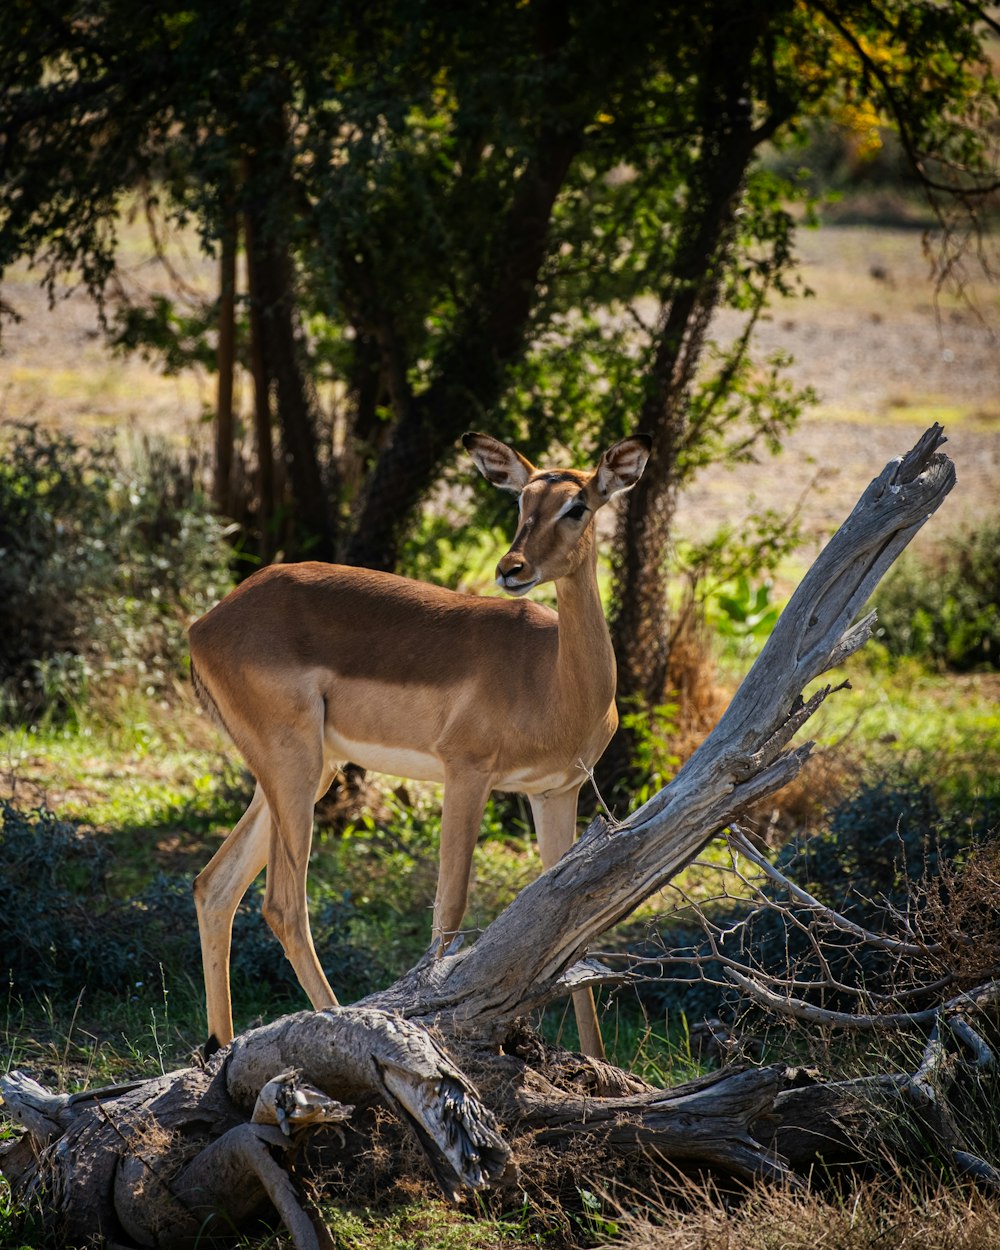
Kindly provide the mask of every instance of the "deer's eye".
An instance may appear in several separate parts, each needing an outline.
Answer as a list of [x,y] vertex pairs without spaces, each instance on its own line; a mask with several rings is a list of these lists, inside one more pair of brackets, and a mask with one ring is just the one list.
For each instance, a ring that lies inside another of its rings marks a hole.
[[584,504],[577,504],[563,513],[563,517],[578,521],[582,519],[586,514],[588,510]]

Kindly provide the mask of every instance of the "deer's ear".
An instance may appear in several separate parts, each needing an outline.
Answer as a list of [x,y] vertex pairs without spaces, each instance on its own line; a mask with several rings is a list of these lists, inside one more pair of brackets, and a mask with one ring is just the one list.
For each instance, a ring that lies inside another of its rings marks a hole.
[[617,493],[630,488],[640,479],[652,449],[652,439],[647,435],[641,434],[622,440],[605,451],[594,474],[592,485],[599,495],[601,502],[606,502]]
[[519,494],[536,470],[533,465],[512,448],[488,435],[476,433],[466,433],[462,440],[482,475],[495,486]]

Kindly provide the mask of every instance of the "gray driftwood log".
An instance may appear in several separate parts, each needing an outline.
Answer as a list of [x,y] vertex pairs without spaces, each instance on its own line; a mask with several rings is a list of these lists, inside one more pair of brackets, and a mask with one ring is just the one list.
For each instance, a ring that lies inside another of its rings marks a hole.
[[191,1068],[131,1085],[73,1095],[52,1095],[18,1072],[0,1080],[5,1109],[27,1132],[0,1157],[4,1172],[23,1196],[37,1195],[55,1245],[79,1246],[102,1240],[114,1245],[169,1246],[210,1243],[274,1208],[302,1250],[324,1247],[329,1240],[287,1171],[314,1132],[347,1122],[358,1103],[378,1098],[414,1131],[442,1188],[448,1195],[498,1182],[509,1164],[510,1151],[470,1083],[425,1029],[390,1014],[361,1008],[340,1008],[288,1017],[240,1036],[204,1068]]
[[391,988],[365,1001],[439,1026],[450,1034],[502,1032],[513,1019],[573,988],[610,979],[606,970],[582,960],[588,945],[676,876],[718,832],[756,802],[778,791],[799,773],[811,753],[813,742],[786,749],[791,739],[832,692],[827,685],[802,698],[808,684],[845,660],[870,639],[876,614],[857,618],[880,579],[955,485],[954,464],[937,449],[944,440],[941,427],[935,424],[904,457],[892,460],[873,481],[800,583],[765,646],[718,724],[673,780],[626,820],[615,825],[598,816],[564,859],[523,890],[471,946],[436,960],[429,956]]
[[[831,692],[829,685],[804,695],[807,685],[849,657],[872,634],[873,614],[857,619],[878,580],[955,484],[954,467],[938,450],[942,432],[936,426],[876,478],[805,577],[758,660],[715,729],[672,782],[622,824],[597,818],[563,860],[531,885],[474,942],[421,962],[394,985],[355,1007],[303,1013],[242,1035],[206,1065],[109,1091],[53,1096],[16,1072],[0,1082],[6,1113],[24,1125],[24,1135],[0,1153],[0,1167],[22,1199],[35,1193],[58,1244],[83,1245],[96,1238],[121,1246],[182,1246],[241,1227],[261,1214],[277,1213],[300,1248],[331,1244],[302,1183],[338,1158],[356,1159],[372,1104],[387,1106],[413,1133],[445,1193],[497,1184],[512,1173],[510,1142],[517,1138],[522,1149],[575,1150],[585,1140],[607,1156],[641,1155],[645,1162],[707,1167],[741,1178],[792,1176],[820,1158],[824,1140],[839,1161],[858,1152],[846,1125],[851,1092],[828,1086],[819,1098],[811,1075],[778,1067],[723,1072],[669,1091],[652,1088],[602,1062],[550,1054],[518,1022],[527,1012],[577,987],[612,979],[610,971],[585,957],[588,944],[674,877],[718,831],[793,778],[808,759],[811,743],[789,748],[790,740]],[[916,1088],[908,1077],[882,1083],[887,1099]]]

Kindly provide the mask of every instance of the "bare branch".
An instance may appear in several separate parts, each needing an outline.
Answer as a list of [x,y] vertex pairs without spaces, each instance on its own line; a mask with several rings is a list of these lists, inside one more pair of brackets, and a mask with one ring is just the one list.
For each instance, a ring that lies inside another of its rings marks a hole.
[[905,1028],[917,1027],[932,1022],[936,1017],[938,1009],[934,1008],[919,1012],[869,1014],[838,1011],[820,1007],[806,1001],[777,993],[760,984],[757,980],[734,968],[726,968],[725,975],[751,999],[760,1005],[780,1015],[790,1016],[816,1024],[855,1031],[890,1026]]
[[825,905],[792,881],[759,853],[740,828],[734,825],[726,838],[736,850],[752,862],[772,881],[777,884],[799,903],[820,915],[830,926],[854,935],[867,944],[900,954],[925,955],[930,951],[940,950],[940,946],[908,942],[876,933],[856,923]]
[[974,1056],[970,1066],[983,1070],[994,1066],[996,1062],[996,1056],[992,1049],[975,1029],[961,1016],[956,1016],[947,1017],[946,1022],[949,1028],[956,1037]]

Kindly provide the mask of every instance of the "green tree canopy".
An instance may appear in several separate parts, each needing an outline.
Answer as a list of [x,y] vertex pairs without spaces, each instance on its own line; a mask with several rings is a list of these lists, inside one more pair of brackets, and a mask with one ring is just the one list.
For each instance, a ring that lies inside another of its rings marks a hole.
[[[162,218],[196,224],[208,252],[231,256],[218,307],[221,343],[235,238],[244,237],[250,281],[245,359],[257,383],[258,518],[266,529],[284,515],[287,550],[393,568],[403,535],[466,428],[485,427],[535,453],[558,439],[577,448],[642,428],[655,437],[654,458],[622,517],[617,550],[615,632],[624,698],[656,701],[663,692],[668,634],[664,561],[678,489],[706,460],[775,445],[796,417],[801,401],[781,383],[780,363],[751,360],[752,326],[771,295],[795,281],[792,204],[803,192],[761,158],[796,146],[818,125],[847,124],[867,143],[893,131],[920,186],[944,221],[959,208],[971,223],[995,189],[996,89],[987,47],[998,28],[987,5],[926,0],[707,0],[703,3],[537,0],[468,3],[293,1],[280,9],[252,0],[136,4],[122,0],[9,0],[0,13],[0,269],[26,255],[40,265],[50,289],[71,269],[100,303],[114,288],[118,215],[137,188]],[[722,304],[745,313],[745,332],[724,350],[708,350],[711,315]],[[118,310],[126,337],[152,333],[156,309]],[[316,387],[335,382],[335,411],[321,411]]]

